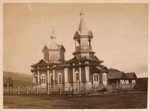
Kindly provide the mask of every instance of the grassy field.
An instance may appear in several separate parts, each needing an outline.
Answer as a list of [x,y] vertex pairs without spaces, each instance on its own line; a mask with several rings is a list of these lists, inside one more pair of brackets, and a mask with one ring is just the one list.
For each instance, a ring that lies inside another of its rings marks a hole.
[[20,109],[24,108],[29,109],[73,109],[90,109],[88,108],[95,109],[112,109],[131,108],[147,108],[147,93],[145,92],[133,92],[135,93],[129,92],[131,93],[112,94],[99,95],[95,95],[91,96],[92,95],[78,96],[60,95],[4,95],[3,98],[3,102],[5,107],[8,106],[9,108],[16,109]]

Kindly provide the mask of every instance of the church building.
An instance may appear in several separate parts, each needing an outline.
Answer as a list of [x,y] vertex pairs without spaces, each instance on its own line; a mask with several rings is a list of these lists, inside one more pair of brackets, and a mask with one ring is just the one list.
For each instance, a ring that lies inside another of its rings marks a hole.
[[43,59],[42,59],[37,63],[30,66],[32,67],[31,71],[33,74],[33,80],[34,84],[38,86],[38,87],[47,88],[48,92],[54,91],[58,91],[60,88],[64,90],[65,91],[73,90],[78,91],[88,91],[93,88],[101,89],[103,87],[107,86],[108,80],[108,76],[109,70],[103,64],[102,66],[103,61],[97,58],[94,51],[92,50],[92,46],[91,42],[93,37],[93,34],[91,30],[87,30],[86,25],[85,27],[84,14],[82,10],[81,9],[80,16],[80,21],[79,26],[73,38],[73,39],[75,43],[75,49],[73,53],[73,58],[67,61],[65,59],[65,47],[62,45],[58,45],[55,41],[56,38],[54,30],[51,36],[51,42],[49,47],[45,45],[42,51],[43,53]]

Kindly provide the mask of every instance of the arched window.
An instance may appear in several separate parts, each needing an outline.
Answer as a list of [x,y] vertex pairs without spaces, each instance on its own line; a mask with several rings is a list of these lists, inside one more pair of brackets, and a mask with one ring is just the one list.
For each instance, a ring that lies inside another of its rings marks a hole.
[[46,76],[47,75],[43,74],[41,76],[41,82],[42,84],[46,83]]
[[93,74],[93,82],[98,82],[99,80],[99,74]]
[[80,80],[79,79],[79,72],[77,71],[75,72],[76,76],[76,81]]
[[58,73],[58,82],[59,84],[62,83],[62,74],[60,73]]

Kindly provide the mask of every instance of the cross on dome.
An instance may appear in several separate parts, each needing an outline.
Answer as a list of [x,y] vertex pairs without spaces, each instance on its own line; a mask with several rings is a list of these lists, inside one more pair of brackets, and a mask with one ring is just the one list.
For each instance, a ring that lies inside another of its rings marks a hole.
[[80,16],[83,17],[84,17],[84,12],[83,14],[82,6],[81,9]]
[[56,39],[56,37],[54,33],[54,26],[53,29],[51,37],[52,40]]

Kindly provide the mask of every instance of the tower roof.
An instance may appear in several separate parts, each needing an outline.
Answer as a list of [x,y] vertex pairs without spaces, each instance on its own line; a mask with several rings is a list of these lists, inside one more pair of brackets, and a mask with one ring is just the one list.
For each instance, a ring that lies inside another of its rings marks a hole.
[[81,10],[80,15],[80,21],[78,29],[75,34],[74,37],[74,39],[80,38],[82,35],[82,37],[87,36],[85,37],[93,38],[93,35],[91,30],[87,30],[86,27],[85,23],[83,10]]
[[58,49],[58,46],[55,41],[56,37],[54,33],[54,28],[53,26],[53,31],[51,37],[50,36],[51,40],[50,49],[55,49],[53,50]]
[[88,35],[88,30],[86,28],[84,18],[84,14],[82,10],[81,9],[80,16],[81,17],[79,25],[78,30],[79,31],[81,35]]

